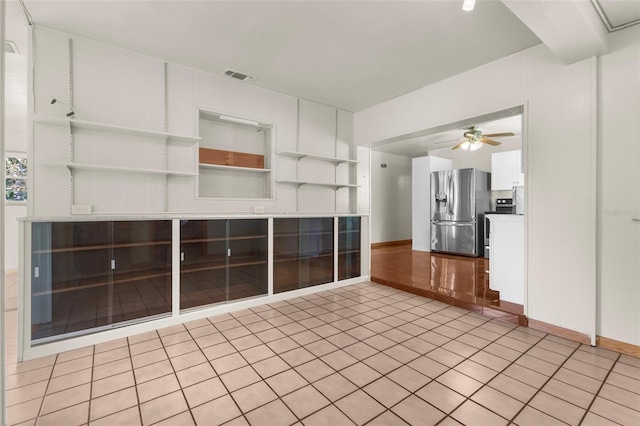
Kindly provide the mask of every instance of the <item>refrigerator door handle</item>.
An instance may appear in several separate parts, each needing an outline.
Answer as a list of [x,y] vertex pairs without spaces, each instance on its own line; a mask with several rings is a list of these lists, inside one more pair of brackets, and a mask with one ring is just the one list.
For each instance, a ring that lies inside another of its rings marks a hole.
[[442,226],[449,226],[466,227],[475,226],[476,222],[455,222],[437,221],[433,221],[431,222],[435,225]]

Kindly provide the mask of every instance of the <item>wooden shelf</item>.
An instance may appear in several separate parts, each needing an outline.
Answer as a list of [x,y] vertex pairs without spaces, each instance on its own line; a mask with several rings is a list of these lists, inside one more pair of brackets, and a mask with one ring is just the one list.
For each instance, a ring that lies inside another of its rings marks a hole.
[[201,165],[205,164],[209,165],[235,167],[242,168],[251,168],[264,170],[265,159],[264,155],[233,151],[199,147],[199,162]]
[[[256,265],[267,264],[267,260],[257,260],[249,261],[246,260],[233,263],[233,262],[228,265],[224,262],[215,263],[211,262],[204,262],[185,265],[181,266],[180,274],[184,274],[189,273],[206,271],[227,268],[227,266],[230,268],[247,266]],[[196,266],[198,265],[204,265],[202,266]],[[194,265],[194,267],[189,267]]]
[[151,246],[170,245],[173,243],[170,241],[158,241],[154,242],[134,243],[107,245],[109,244],[99,245],[83,246],[64,248],[60,248],[45,250],[37,250],[33,251],[33,254],[62,253],[63,252],[75,252],[108,249],[112,248],[115,249],[123,248],[144,247]]
[[291,261],[296,261],[309,259],[326,258],[332,257],[335,255],[332,253],[314,255],[310,255],[306,253],[292,252],[291,255],[293,256],[288,256],[280,254],[281,255],[274,256],[274,263],[284,262]]
[[274,238],[279,237],[293,237],[291,236],[300,237],[308,236],[329,235],[333,235],[333,231],[327,231],[325,232],[321,231],[317,231],[319,232],[299,233],[294,232],[288,233],[274,233]]
[[351,188],[359,187],[361,185],[351,184],[342,184],[336,183],[316,182],[306,181],[292,180],[278,180],[277,183],[289,184],[298,185],[298,187],[302,185],[310,185],[317,186],[330,187],[336,189],[342,188],[346,187]]
[[[81,285],[57,289],[48,291],[44,291],[33,293],[32,296],[42,296],[52,294],[56,294],[82,290],[110,285],[115,285],[127,283],[161,277],[171,276],[171,271],[167,272],[163,272],[146,275],[141,275],[133,277],[121,278],[110,281],[108,280]],[[101,278],[106,278],[106,276],[101,276]],[[100,277],[96,278],[100,280]]]
[[[108,166],[83,163],[58,163],[67,167],[70,171],[77,170],[91,170],[113,172],[126,172],[144,174],[151,174],[171,176],[197,176],[197,173],[165,170],[135,168],[115,166]],[[54,163],[50,165],[58,165]]]
[[228,238],[224,237],[210,238],[188,239],[179,241],[182,243],[188,244],[208,242],[224,242],[228,240],[231,241],[245,240],[258,239],[263,239],[267,238],[267,235],[253,235],[251,236],[244,236],[230,237]]
[[358,160],[354,160],[339,158],[324,156],[308,153],[299,152],[293,151],[279,151],[278,155],[286,156],[301,159],[310,159],[323,161],[337,164],[344,163],[353,164],[357,164]]
[[195,143],[200,141],[201,137],[196,137],[153,131],[142,129],[119,126],[96,122],[74,119],[49,116],[37,114],[32,118],[35,123],[60,126],[70,126],[71,129],[84,129],[126,134],[137,136],[144,136],[158,138],[165,140],[171,140]]
[[254,173],[269,173],[272,169],[261,169],[249,167],[230,166],[213,164],[199,163],[199,168],[217,169],[229,171],[249,172]]

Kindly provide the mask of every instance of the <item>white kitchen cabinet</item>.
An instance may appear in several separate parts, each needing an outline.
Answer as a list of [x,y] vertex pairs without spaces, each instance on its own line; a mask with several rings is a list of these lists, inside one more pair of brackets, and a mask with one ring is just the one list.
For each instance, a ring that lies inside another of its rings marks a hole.
[[491,190],[511,190],[515,186],[524,185],[524,176],[522,168],[522,150],[515,150],[496,153],[492,153],[492,164],[491,169],[492,173],[491,180]]
[[498,215],[488,215],[490,222],[490,288],[500,292],[500,300],[517,304],[524,305],[524,215],[496,214]]

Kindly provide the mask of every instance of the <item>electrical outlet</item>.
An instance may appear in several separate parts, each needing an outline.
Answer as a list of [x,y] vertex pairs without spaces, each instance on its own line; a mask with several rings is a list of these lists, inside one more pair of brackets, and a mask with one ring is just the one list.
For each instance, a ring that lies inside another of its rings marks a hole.
[[92,206],[90,205],[72,205],[72,214],[79,215],[88,215],[92,214]]
[[262,214],[265,213],[265,207],[263,206],[255,206],[254,209],[254,213],[258,214]]

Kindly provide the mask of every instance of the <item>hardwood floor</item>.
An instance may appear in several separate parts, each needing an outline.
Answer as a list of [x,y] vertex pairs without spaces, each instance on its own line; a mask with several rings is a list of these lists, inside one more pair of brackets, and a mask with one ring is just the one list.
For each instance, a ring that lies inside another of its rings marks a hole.
[[488,260],[483,258],[475,258],[417,251],[412,251],[410,243],[398,246],[372,247],[371,256],[371,280],[398,289],[434,299],[453,305],[527,326],[528,322],[522,311],[524,306],[499,300],[499,293],[489,288]]

